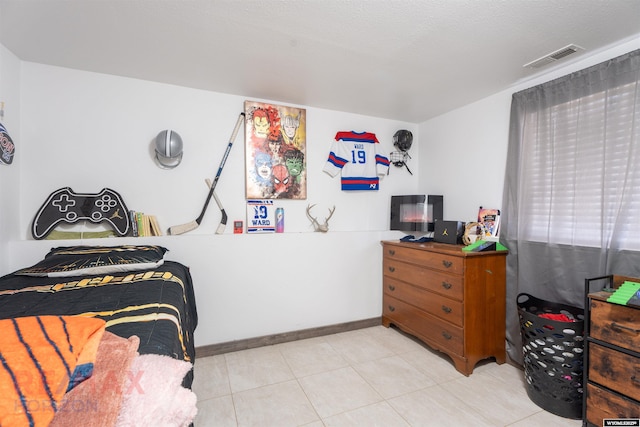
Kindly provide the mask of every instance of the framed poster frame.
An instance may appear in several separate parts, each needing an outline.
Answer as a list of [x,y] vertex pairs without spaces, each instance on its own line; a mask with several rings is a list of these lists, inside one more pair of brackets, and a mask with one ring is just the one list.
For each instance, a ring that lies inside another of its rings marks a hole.
[[306,109],[245,100],[245,167],[246,199],[293,199],[304,200],[307,196],[306,150]]

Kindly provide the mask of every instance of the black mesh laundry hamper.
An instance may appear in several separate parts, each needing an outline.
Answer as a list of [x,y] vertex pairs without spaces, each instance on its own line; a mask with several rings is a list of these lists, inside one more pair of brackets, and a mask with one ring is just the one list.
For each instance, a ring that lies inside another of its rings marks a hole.
[[[517,298],[517,303],[522,337],[524,369],[528,395],[535,404],[552,413],[567,418],[578,419],[582,418],[583,385],[583,348],[584,310],[571,306],[542,300],[522,292]],[[544,313],[563,314],[576,321],[563,321],[544,318],[539,315]]]

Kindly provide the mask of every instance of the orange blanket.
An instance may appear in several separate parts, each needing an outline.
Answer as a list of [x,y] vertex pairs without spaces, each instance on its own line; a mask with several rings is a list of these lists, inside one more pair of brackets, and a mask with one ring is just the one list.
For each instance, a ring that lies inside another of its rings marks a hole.
[[47,426],[53,417],[60,401],[68,389],[90,375],[96,356],[98,345],[105,330],[104,320],[74,316],[37,316],[0,320],[0,425],[4,427],[34,426],[33,427]]

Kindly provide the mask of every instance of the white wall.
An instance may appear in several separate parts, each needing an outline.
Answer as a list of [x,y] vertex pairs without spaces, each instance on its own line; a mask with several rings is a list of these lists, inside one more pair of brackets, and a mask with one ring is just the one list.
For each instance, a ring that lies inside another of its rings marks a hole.
[[[113,188],[122,195],[129,208],[156,214],[164,227],[191,221],[199,214],[207,192],[203,179],[214,177],[245,98],[241,97],[137,80],[24,62],[22,76],[23,131],[25,164],[22,187],[32,189],[20,199],[22,238],[28,239],[31,217],[51,191],[69,185],[77,192],[95,192],[104,187]],[[331,231],[357,231],[384,230],[388,228],[388,196],[402,189],[417,187],[418,173],[412,177],[401,170],[393,170],[391,175],[382,179],[381,191],[350,193],[340,191],[338,178],[332,178],[322,172],[333,137],[338,130],[366,130],[376,133],[386,151],[392,151],[392,136],[399,127],[417,131],[417,125],[307,107],[307,147],[308,199],[304,201],[280,201],[286,212],[286,230],[293,232],[307,232],[312,229],[304,213],[307,203],[318,203],[316,212],[319,216],[334,204],[338,207],[331,223]],[[238,137],[216,189],[232,219],[244,219],[246,213],[244,189],[243,137]],[[151,144],[158,132],[168,128],[176,130],[184,140],[185,152],[182,164],[174,170],[159,169],[152,160]],[[218,222],[214,207],[199,229],[191,234],[212,234]]]
[[444,220],[476,221],[479,205],[488,208],[501,208],[502,193],[507,147],[510,100],[511,92],[503,92],[436,118],[420,125],[421,145],[419,161],[422,176],[420,192],[444,195]]
[[0,44],[0,101],[4,103],[4,117],[1,121],[5,127],[16,146],[16,153],[11,165],[0,164],[0,274],[8,270],[9,256],[8,242],[18,238],[20,222],[19,217],[20,189],[20,172],[22,156],[21,148],[20,121],[20,61],[8,50]]
[[[413,176],[394,166],[389,176],[383,177],[379,192],[341,192],[339,180],[322,172],[334,134],[342,129],[375,132],[387,153],[393,151],[392,136],[400,128],[410,129],[417,136],[418,125],[302,106],[307,109],[307,200],[279,200],[276,204],[285,207],[285,234],[234,235],[229,225],[224,235],[213,235],[221,217],[213,201],[201,226],[187,235],[158,238],[68,241],[33,241],[30,235],[30,225],[37,210],[52,191],[67,186],[79,193],[95,193],[107,186],[119,192],[129,208],[157,215],[162,228],[191,221],[198,216],[208,191],[203,180],[214,176],[246,98],[242,97],[25,62],[21,63],[21,142],[22,170],[19,188],[19,231],[9,244],[7,271],[37,262],[52,246],[79,244],[113,244],[141,242],[162,244],[171,250],[166,257],[191,266],[201,322],[196,333],[197,346],[381,316],[381,239],[399,235],[388,231],[390,195],[416,192],[420,168],[412,164]],[[239,137],[234,145],[216,190],[232,220],[247,220],[244,186],[243,138]],[[159,131],[169,128],[179,131],[185,143],[183,163],[174,170],[159,169],[152,160],[151,143]],[[313,212],[322,220],[331,206],[337,206],[327,234],[314,233],[304,210],[309,203],[318,203]],[[411,153],[419,154],[418,146]]]

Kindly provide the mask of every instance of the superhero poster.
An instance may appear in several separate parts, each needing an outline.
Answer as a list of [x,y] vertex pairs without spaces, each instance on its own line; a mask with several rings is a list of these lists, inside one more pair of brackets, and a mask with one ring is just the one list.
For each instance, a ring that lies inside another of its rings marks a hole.
[[246,199],[306,199],[306,109],[289,107],[250,101],[245,101],[245,145]]

